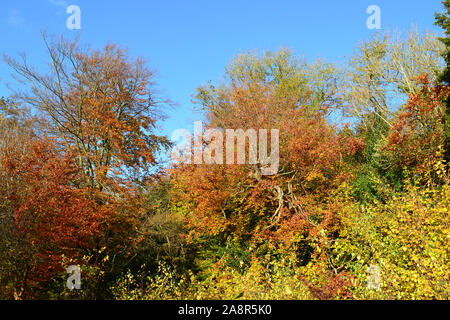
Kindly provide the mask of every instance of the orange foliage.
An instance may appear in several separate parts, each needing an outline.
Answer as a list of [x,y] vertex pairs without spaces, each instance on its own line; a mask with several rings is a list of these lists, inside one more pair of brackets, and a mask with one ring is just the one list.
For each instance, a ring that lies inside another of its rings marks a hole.
[[308,108],[310,96],[295,97],[278,97],[271,88],[255,85],[233,88],[223,99],[227,104],[228,112],[210,117],[211,125],[216,124],[222,129],[272,129],[280,129],[280,167],[278,173],[272,176],[260,176],[258,165],[178,165],[173,168],[172,174],[175,200],[188,205],[187,223],[193,228],[191,236],[224,234],[242,238],[262,239],[267,238],[291,242],[300,236],[316,235],[321,229],[329,229],[334,224],[333,209],[329,200],[330,191],[347,177],[343,158],[363,148],[364,144],[360,140],[338,134],[336,129],[328,123],[325,117],[326,107],[312,113]]
[[21,184],[20,192],[10,195],[10,200],[13,205],[15,222],[19,233],[19,237],[24,239],[27,253],[32,257],[25,286],[35,283],[45,283],[54,272],[61,271],[62,256],[75,260],[79,258],[84,249],[93,247],[95,238],[99,235],[101,220],[109,214],[107,207],[98,205],[90,196],[87,189],[76,187],[79,179],[79,168],[74,164],[71,153],[62,153],[56,150],[54,141],[49,139],[35,140],[31,141],[27,151],[21,156],[6,149],[1,160],[5,172],[11,176]]

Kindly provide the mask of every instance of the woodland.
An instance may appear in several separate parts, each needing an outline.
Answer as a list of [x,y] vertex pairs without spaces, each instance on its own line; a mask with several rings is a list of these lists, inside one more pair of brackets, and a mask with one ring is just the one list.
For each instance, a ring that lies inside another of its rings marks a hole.
[[[225,129],[279,129],[279,169],[274,175],[260,175],[260,164],[183,164],[167,158],[174,142],[158,130],[166,117],[165,111],[174,104],[155,89],[155,74],[143,59],[130,56],[118,43],[98,49],[87,49],[75,40],[43,34],[42,45],[46,47],[49,69],[29,65],[26,56],[4,56],[2,67],[9,67],[22,89],[0,99],[0,299],[109,299],[132,300],[167,299],[396,299],[449,299],[449,291],[449,120],[450,0],[435,18],[443,33],[438,35],[411,28],[408,32],[382,31],[355,46],[354,54],[341,64],[321,60],[307,61],[290,50],[244,52],[232,58],[221,80],[200,84],[192,98],[197,110],[206,118],[205,127]],[[67,288],[67,267],[73,265],[81,267],[81,290]]]

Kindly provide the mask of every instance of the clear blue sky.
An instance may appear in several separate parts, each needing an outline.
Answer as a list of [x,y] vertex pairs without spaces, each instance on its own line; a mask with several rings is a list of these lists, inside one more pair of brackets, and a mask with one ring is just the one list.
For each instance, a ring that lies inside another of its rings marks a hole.
[[[167,97],[180,104],[177,109],[168,112],[170,117],[163,125],[163,132],[170,136],[172,131],[177,128],[192,130],[193,120],[201,118],[192,112],[191,96],[196,87],[210,80],[219,80],[228,62],[234,55],[247,50],[274,50],[284,47],[291,48],[297,55],[312,59],[318,57],[337,62],[352,54],[357,43],[368,38],[376,30],[370,30],[365,26],[368,15],[365,11],[370,4],[378,5],[381,10],[381,29],[396,28],[405,30],[414,24],[422,31],[427,29],[438,33],[442,31],[434,25],[434,13],[443,9],[440,0],[306,0],[289,1],[281,0],[210,0],[206,1],[190,0],[179,1],[169,0],[151,1],[127,0],[123,1],[105,0],[2,0],[0,15],[1,52],[13,56],[22,51],[26,52],[31,63],[41,67],[47,59],[39,31],[44,28],[51,34],[56,33],[71,37],[80,32],[81,42],[99,48],[111,41],[128,48],[131,55],[145,57],[150,67],[158,72],[157,83]],[[69,30],[66,26],[66,6],[76,3],[81,9],[81,30]],[[7,96],[9,92],[5,85],[11,81],[10,71],[2,60],[0,64],[0,96]]]

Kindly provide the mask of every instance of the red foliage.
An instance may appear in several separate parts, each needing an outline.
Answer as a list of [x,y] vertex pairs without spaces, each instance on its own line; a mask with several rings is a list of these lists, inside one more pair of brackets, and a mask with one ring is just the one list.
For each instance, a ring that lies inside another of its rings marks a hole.
[[28,271],[27,286],[31,283],[43,283],[57,271],[61,271],[62,254],[71,260],[79,258],[82,253],[83,249],[93,247],[95,238],[98,234],[101,221],[108,213],[108,209],[104,206],[98,205],[90,196],[87,189],[77,187],[77,182],[79,169],[72,160],[71,154],[63,154],[57,150],[51,139],[36,140],[32,141],[27,151],[20,157],[13,153],[6,151],[2,159],[3,169],[22,184],[21,192],[11,195],[11,202],[14,208],[14,218],[19,232],[19,236],[23,238],[32,257],[32,262]]
[[420,89],[417,93],[411,94],[404,109],[398,116],[397,120],[393,125],[388,140],[387,150],[393,151],[398,163],[404,166],[419,166],[425,162],[424,160],[435,157],[437,148],[444,145],[445,133],[445,102],[450,92],[449,86],[436,85],[432,85],[427,75],[418,76],[416,80],[419,83]]

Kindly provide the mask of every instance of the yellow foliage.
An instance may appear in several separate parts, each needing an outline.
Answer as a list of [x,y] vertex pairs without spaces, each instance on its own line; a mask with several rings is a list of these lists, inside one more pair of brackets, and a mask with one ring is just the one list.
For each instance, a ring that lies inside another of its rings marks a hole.
[[[448,179],[443,175],[446,171],[443,163],[439,162],[433,167],[433,173],[429,171],[419,175],[413,173],[407,181],[403,192],[395,194],[385,203],[375,203],[363,207],[351,201],[346,185],[341,191],[346,203],[345,207],[340,213],[344,229],[341,233],[342,238],[337,241],[334,246],[335,258],[352,271],[356,278],[354,285],[355,298],[392,299],[449,299],[449,211],[449,188]],[[369,264],[377,265],[381,272],[381,290],[369,290],[366,285],[367,276],[366,271]],[[442,184],[434,184],[431,178],[440,175],[439,180],[446,182]]]

